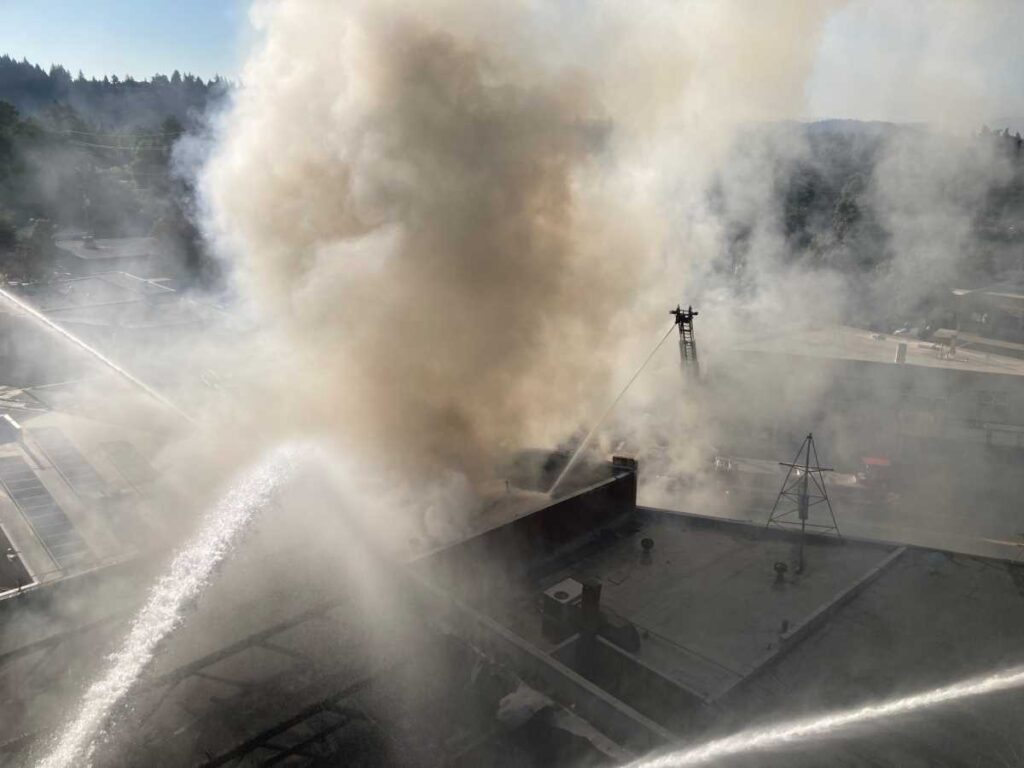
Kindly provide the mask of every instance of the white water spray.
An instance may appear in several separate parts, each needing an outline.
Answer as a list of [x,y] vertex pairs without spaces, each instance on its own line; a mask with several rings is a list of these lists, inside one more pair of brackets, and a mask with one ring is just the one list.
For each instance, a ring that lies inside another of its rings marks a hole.
[[907,714],[962,699],[998,692],[1024,685],[1024,667],[1017,667],[984,677],[974,678],[944,687],[878,704],[834,712],[820,717],[795,720],[764,728],[745,731],[695,747],[682,750],[648,760],[642,760],[629,764],[628,768],[673,768],[677,766],[695,766],[742,754],[771,749],[814,738],[826,737],[843,728],[884,718]]
[[676,327],[674,323],[655,346],[619,393],[609,405],[601,416],[590,429],[572,455],[568,462],[547,492],[547,496],[551,497],[584,453],[583,451],[629,389],[653,358],[656,353],[668,338]]
[[123,378],[144,392],[152,398],[188,422],[193,423],[193,419],[189,415],[161,393],[138,378],[116,363],[101,352],[55,322],[34,307],[0,287],[0,298],[4,299],[17,307],[58,336],[78,347]]
[[120,650],[112,655],[107,672],[87,690],[77,714],[60,736],[50,753],[38,764],[39,768],[67,768],[88,765],[95,749],[96,741],[114,708],[130,689],[151,660],[159,644],[181,621],[185,608],[203,592],[215,567],[229,551],[246,524],[256,512],[271,502],[277,490],[294,472],[297,462],[309,453],[300,446],[286,445],[276,449],[263,461],[242,475],[206,518],[197,534],[175,557],[168,571],[151,590],[148,600],[137,615]]

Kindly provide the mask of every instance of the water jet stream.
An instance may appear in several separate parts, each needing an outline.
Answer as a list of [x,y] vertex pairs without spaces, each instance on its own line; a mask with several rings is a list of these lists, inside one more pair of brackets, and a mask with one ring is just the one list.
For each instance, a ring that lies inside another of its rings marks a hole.
[[676,327],[674,322],[667,332],[655,346],[623,388],[588,432],[581,443],[577,447],[570,459],[547,492],[548,497],[553,495],[555,491],[578,461],[586,447],[621,399],[626,393]]
[[264,460],[242,475],[205,519],[200,529],[188,544],[178,552],[166,573],[153,587],[146,602],[136,616],[121,649],[110,656],[108,669],[85,693],[76,716],[65,728],[47,756],[38,764],[38,768],[68,768],[89,765],[96,743],[96,738],[102,731],[115,707],[129,691],[151,660],[160,642],[180,624],[186,607],[200,595],[208,583],[214,568],[230,550],[242,530],[255,513],[270,503],[283,482],[294,472],[297,462],[309,452],[296,445],[286,445],[276,449]]
[[72,333],[53,321],[31,305],[0,287],[0,297],[22,310],[35,320],[60,337],[78,347],[155,400],[188,422],[195,423],[189,415],[161,393],[142,381],[96,349]]
[[826,737],[843,728],[884,718],[906,714],[963,699],[1006,690],[1024,685],[1024,667],[1017,667],[983,677],[973,678],[947,686],[885,702],[836,712],[819,717],[794,720],[763,728],[752,729],[700,745],[650,759],[642,759],[629,764],[626,768],[673,768],[677,766],[695,766],[737,755],[776,748],[810,739]]

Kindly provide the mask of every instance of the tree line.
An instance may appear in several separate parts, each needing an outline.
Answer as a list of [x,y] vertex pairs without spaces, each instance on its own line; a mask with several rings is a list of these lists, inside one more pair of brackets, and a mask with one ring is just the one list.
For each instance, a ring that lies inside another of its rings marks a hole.
[[0,279],[39,280],[53,276],[54,236],[61,232],[98,237],[156,236],[185,276],[202,281],[214,276],[214,266],[206,255],[193,220],[194,194],[189,178],[173,172],[174,143],[184,134],[184,127],[172,114],[136,133],[99,128],[65,103],[55,103],[31,116],[22,114],[13,104],[0,100]]
[[212,101],[223,97],[230,90],[231,82],[218,76],[206,81],[190,73],[182,74],[176,70],[170,75],[157,74],[148,79],[136,80],[131,75],[86,78],[80,70],[75,77],[62,65],[51,65],[48,70],[26,60],[18,61],[8,55],[0,55],[0,100],[8,102],[25,115],[35,115],[57,104],[66,105],[87,121],[103,129],[136,130],[155,127],[168,116],[186,124],[196,116],[204,113]]
[[[979,287],[1002,281],[1021,281],[1024,266],[1024,139],[1009,128],[992,129],[986,126],[968,136],[947,135],[926,126],[834,120],[808,124],[774,124],[756,126],[742,134],[711,193],[711,206],[724,226],[727,243],[715,266],[739,290],[754,290],[763,266],[750,262],[753,249],[778,247],[779,260],[796,274],[827,270],[845,276],[852,324],[898,327],[919,320],[946,303],[953,287]],[[759,179],[766,185],[758,205],[749,205],[750,194],[736,180]],[[779,241],[764,238],[767,232],[779,236]]]

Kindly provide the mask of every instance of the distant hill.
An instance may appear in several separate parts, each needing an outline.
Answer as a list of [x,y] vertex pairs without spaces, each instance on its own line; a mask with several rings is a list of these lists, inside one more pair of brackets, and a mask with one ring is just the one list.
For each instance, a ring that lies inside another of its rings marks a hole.
[[917,321],[954,287],[988,285],[1024,268],[1024,140],[1004,126],[996,130],[983,126],[969,135],[949,135],[923,125],[834,119],[805,123],[791,121],[751,125],[739,132],[732,152],[721,166],[710,200],[729,240],[716,266],[733,283],[750,291],[760,277],[775,270],[799,267],[793,274],[805,275],[819,270],[843,278],[854,324],[870,321],[897,327],[909,320]]
[[193,220],[194,192],[190,180],[174,172],[174,145],[186,132],[200,127],[211,106],[228,94],[231,85],[220,77],[208,82],[189,74],[157,75],[147,80],[72,77],[63,66],[48,69],[0,55],[0,275],[7,279],[43,279],[54,270],[50,237],[55,230],[76,230],[100,238],[157,237],[166,252],[175,254],[190,279],[203,280],[214,273]]
[[34,116],[56,106],[70,107],[78,116],[93,126],[106,130],[128,131],[154,128],[170,117],[186,126],[205,112],[213,101],[223,97],[230,87],[229,81],[218,77],[208,81],[189,74],[181,75],[177,70],[169,76],[158,74],[147,80],[120,79],[116,76],[87,79],[79,72],[75,78],[61,65],[52,65],[48,71],[38,65],[3,55],[0,59],[0,101],[11,102],[23,115]]

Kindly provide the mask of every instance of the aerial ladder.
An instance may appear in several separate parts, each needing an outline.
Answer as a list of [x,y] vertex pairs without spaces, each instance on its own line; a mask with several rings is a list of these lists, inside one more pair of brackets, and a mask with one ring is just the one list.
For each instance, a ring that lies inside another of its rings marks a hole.
[[681,363],[685,373],[691,373],[698,378],[700,371],[693,325],[693,318],[699,314],[690,306],[684,310],[678,304],[676,309],[670,312],[675,318],[675,322],[679,331],[679,340]]

